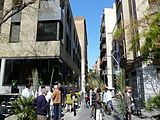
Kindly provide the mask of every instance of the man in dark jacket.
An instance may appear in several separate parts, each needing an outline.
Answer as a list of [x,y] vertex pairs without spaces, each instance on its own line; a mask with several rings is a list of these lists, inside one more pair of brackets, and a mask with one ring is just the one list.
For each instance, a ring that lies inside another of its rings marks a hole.
[[102,106],[101,103],[102,105],[101,94],[101,90],[98,88],[97,90],[95,103],[96,113],[96,120],[102,120],[102,115],[101,110]]
[[36,110],[37,116],[37,120],[47,120],[47,116],[46,118],[48,107],[49,109],[49,104],[46,99],[45,97],[46,95],[46,91],[47,93],[46,89],[42,89],[42,91],[41,89],[42,95],[39,96],[34,100],[33,105],[37,106]]

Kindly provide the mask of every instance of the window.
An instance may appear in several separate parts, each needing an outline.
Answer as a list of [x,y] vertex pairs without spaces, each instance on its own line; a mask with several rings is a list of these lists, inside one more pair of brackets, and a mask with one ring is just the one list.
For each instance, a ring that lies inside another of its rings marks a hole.
[[20,29],[20,22],[12,22],[11,24],[10,37],[10,42],[18,42],[19,41]]
[[1,70],[1,62],[2,60],[0,58],[0,72]]
[[32,76],[32,72],[33,68],[36,68],[38,72],[38,77],[42,80],[44,85],[49,85],[50,83],[50,75],[51,77],[53,66],[55,70],[53,78],[53,81],[59,80],[59,67],[57,67],[58,62],[57,61],[56,59],[49,60],[47,59],[17,59],[11,60],[7,59],[6,61],[4,74],[4,78],[3,85],[10,85],[12,80],[17,80],[17,84],[20,85],[28,84],[29,83],[28,78],[30,76]]
[[59,33],[59,39],[62,40],[63,38],[63,25],[60,21]]
[[37,35],[37,41],[48,41],[57,40],[57,21],[40,21],[38,22]]
[[18,9],[22,3],[22,0],[12,0],[12,4],[16,10],[17,9]]
[[3,10],[4,2],[4,0],[0,0],[0,11]]
[[70,56],[71,54],[71,40],[70,40],[68,35],[66,33],[66,49],[69,54]]
[[67,12],[67,22],[69,26],[70,18],[70,12],[68,7]]
[[75,63],[75,49],[73,49],[73,60]]

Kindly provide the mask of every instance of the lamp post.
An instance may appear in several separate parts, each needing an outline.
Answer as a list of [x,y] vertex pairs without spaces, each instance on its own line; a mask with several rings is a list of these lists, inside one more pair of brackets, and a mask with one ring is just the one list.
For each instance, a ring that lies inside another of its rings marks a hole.
[[113,55],[110,55],[110,57],[112,57],[116,63],[117,65],[117,67],[118,75],[121,71],[120,65],[120,61],[124,56],[125,55],[121,56],[121,59],[120,57],[118,61]]

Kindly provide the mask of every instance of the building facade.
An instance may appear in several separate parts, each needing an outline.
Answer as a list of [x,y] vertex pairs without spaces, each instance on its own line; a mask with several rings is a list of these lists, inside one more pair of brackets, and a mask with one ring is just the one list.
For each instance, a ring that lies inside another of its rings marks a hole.
[[74,20],[78,36],[80,44],[81,50],[81,88],[82,92],[85,92],[85,88],[86,78],[88,71],[87,73],[88,69],[88,64],[87,53],[87,49],[88,43],[87,36],[86,21],[84,17],[82,16],[80,17],[75,17]]
[[[145,101],[150,97],[154,96],[155,94],[159,93],[160,89],[159,90],[160,83],[159,75],[160,65],[159,63],[154,63],[154,60],[149,57],[151,56],[145,56],[141,53],[140,48],[144,45],[145,39],[143,36],[139,35],[138,37],[138,41],[134,42],[131,43],[131,39],[136,35],[140,34],[145,31],[147,26],[144,27],[145,22],[143,22],[145,16],[143,15],[150,15],[154,13],[159,4],[155,4],[151,3],[151,0],[130,0],[126,1],[122,0],[116,0],[116,5],[117,23],[115,28],[118,29],[122,29],[123,31],[119,39],[117,40],[113,40],[113,48],[116,53],[115,58],[116,56],[120,64],[120,67],[125,70],[126,84],[126,85],[131,86],[132,86],[133,92],[133,96],[143,101]],[[150,14],[148,11],[149,8],[153,10]],[[139,23],[138,26],[135,26],[135,23]]]
[[[27,79],[29,76],[34,78],[34,71],[37,71],[38,77],[42,81],[44,85],[48,85],[53,84],[56,82],[60,82],[65,85],[68,84],[77,85],[81,75],[81,49],[78,36],[75,25],[70,4],[68,0],[63,1],[61,0],[37,0],[35,3],[27,7],[13,16],[11,18],[1,25],[0,46],[0,93],[9,93],[12,81],[13,80],[17,80],[17,84],[21,91],[21,86],[30,83]],[[5,0],[3,6],[4,10],[10,6],[14,4],[20,4],[18,3],[14,3],[10,0]]]
[[116,11],[115,4],[113,4],[113,8],[104,8],[103,13],[101,25],[100,36],[100,54],[101,62],[100,66],[101,70],[101,77],[105,82],[105,83],[109,88],[113,88],[114,87],[113,82],[113,74],[112,70],[113,72],[112,59],[113,59],[112,52],[112,41],[113,37],[112,36],[112,32],[116,23]]
[[93,70],[94,70],[96,74],[100,75],[100,71],[101,71],[100,67],[101,61],[100,56],[93,66]]

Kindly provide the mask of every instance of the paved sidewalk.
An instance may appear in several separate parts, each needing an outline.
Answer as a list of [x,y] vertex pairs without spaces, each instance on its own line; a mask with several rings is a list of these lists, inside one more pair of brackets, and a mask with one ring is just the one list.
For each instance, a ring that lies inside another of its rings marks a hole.
[[[62,117],[62,120],[95,120],[92,118],[90,118],[91,108],[87,108],[83,106],[85,105],[83,103],[79,109],[78,108],[77,114],[75,117],[73,112],[62,113],[65,115]],[[141,118],[137,116],[133,116],[132,114],[132,120],[151,120],[151,116],[160,114],[158,111],[146,112],[148,111],[142,110],[142,118]],[[120,120],[118,113],[112,113],[112,115],[107,115],[103,116],[103,120]],[[11,116],[5,119],[6,120],[17,120],[16,116],[14,115]],[[112,102],[115,104],[113,104],[116,109],[116,107],[115,102]]]
[[[87,108],[83,106],[85,105],[83,103],[77,112],[77,114],[78,115],[74,116],[73,112],[69,113],[65,113],[63,120],[95,120],[92,118],[90,118],[91,108]],[[140,117],[132,115],[132,120],[151,120],[151,118],[153,115],[157,115],[160,114],[160,112],[156,111],[149,112],[142,109],[142,116]],[[107,115],[103,116],[103,120],[120,120],[119,115],[119,114],[114,112],[110,115]],[[115,102],[113,102],[114,108],[116,108]]]

